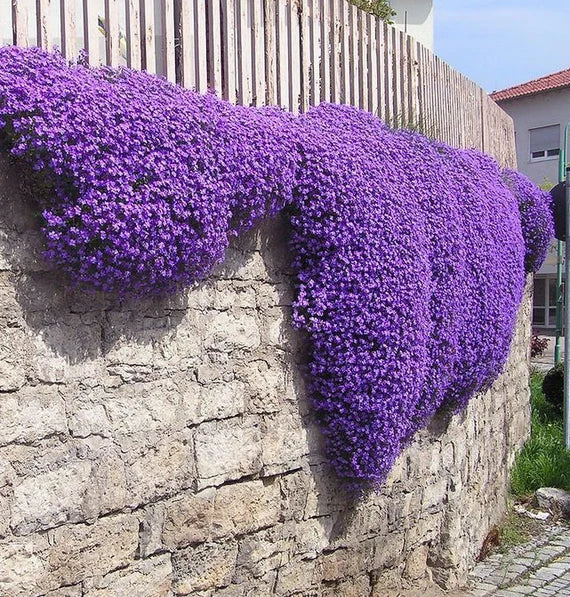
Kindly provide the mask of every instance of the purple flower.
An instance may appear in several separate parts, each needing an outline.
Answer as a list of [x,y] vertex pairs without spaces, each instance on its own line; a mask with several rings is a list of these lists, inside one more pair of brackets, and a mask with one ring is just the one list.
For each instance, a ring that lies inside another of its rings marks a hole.
[[353,486],[384,480],[394,461],[414,433],[441,407],[458,409],[497,377],[507,357],[527,271],[536,271],[544,259],[552,231],[549,197],[520,174],[501,170],[494,160],[475,151],[455,149],[412,132],[390,130],[373,115],[351,107],[323,104],[298,117],[276,108],[238,108],[215,97],[185,90],[146,73],[66,64],[61,56],[36,49],[0,48],[0,139],[10,152],[32,168],[42,214],[47,258],[60,267],[74,283],[98,290],[136,295],[169,293],[205,277],[223,257],[230,239],[252,227],[258,220],[288,210],[292,226],[290,249],[298,281],[292,322],[309,334],[309,391],[327,443],[328,456],[338,474]]

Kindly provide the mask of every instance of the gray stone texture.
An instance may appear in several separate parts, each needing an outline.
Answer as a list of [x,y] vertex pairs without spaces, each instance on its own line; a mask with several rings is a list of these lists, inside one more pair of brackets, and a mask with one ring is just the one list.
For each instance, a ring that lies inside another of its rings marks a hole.
[[292,288],[286,245],[286,223],[281,219],[238,241],[209,280],[184,293],[161,300],[129,300],[74,290],[59,273],[44,263],[34,207],[18,169],[0,157],[0,573],[1,596],[141,596],[388,595],[433,580],[446,587],[462,585],[489,529],[498,523],[504,513],[508,471],[529,427],[528,358],[529,336],[529,295],[525,297],[506,370],[486,393],[475,398],[462,414],[435,417],[398,459],[388,480],[378,491],[357,500],[346,494],[326,463],[322,441],[299,373],[305,356],[303,338],[289,326]]

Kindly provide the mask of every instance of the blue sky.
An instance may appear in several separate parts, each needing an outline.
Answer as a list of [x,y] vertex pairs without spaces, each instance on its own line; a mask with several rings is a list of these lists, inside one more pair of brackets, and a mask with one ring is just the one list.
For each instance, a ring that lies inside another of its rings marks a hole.
[[570,67],[570,0],[502,0],[498,1],[482,0],[435,0],[435,50],[444,60],[476,82],[489,92],[501,89]]

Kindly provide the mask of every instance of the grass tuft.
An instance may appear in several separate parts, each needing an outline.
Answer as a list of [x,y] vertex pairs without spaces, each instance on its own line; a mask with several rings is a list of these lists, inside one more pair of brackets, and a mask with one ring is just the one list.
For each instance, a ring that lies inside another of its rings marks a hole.
[[570,491],[570,452],[564,446],[563,424],[561,414],[545,399],[542,389],[543,374],[533,371],[530,382],[532,415],[531,426],[531,436],[517,457],[511,476],[511,488],[514,495],[518,497],[527,497],[541,487],[556,487]]

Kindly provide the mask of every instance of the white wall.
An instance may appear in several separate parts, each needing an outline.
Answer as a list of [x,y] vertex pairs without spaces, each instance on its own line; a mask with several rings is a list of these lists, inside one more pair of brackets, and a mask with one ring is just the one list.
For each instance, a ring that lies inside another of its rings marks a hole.
[[434,47],[434,15],[433,0],[392,0],[390,3],[397,13],[393,19],[395,27],[406,32],[432,51]]
[[567,88],[500,102],[500,107],[508,113],[514,120],[518,169],[538,184],[542,184],[545,178],[553,183],[557,183],[558,173],[558,156],[540,161],[530,162],[530,142],[529,129],[545,126],[559,124],[561,132],[561,144],[564,126],[570,119],[570,88]]

